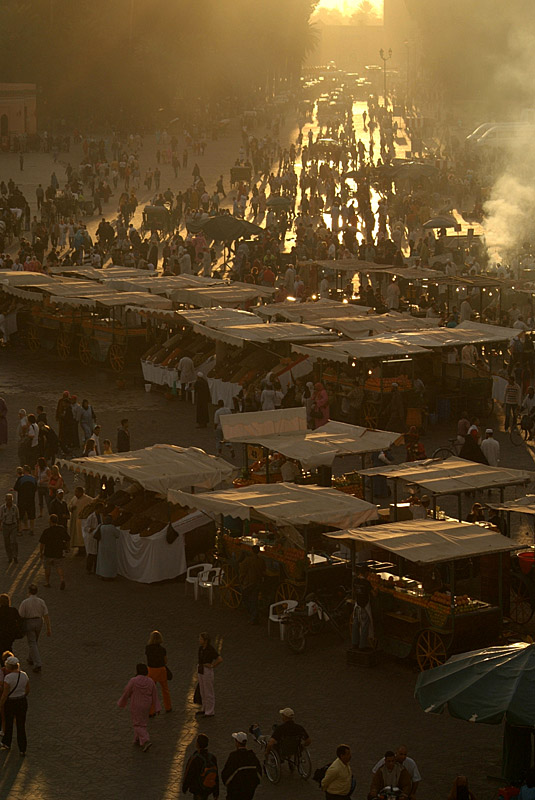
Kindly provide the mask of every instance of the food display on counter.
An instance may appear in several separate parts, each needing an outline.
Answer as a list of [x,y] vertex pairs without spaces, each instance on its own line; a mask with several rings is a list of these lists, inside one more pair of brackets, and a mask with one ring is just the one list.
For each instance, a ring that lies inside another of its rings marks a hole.
[[162,343],[155,344],[143,355],[141,360],[151,364],[175,370],[182,356],[187,355],[192,358],[196,368],[215,355],[215,343],[196,335],[192,331],[178,332]]
[[488,607],[488,604],[476,599],[472,599],[466,595],[456,595],[452,600],[450,592],[435,591],[431,594],[425,593],[422,584],[409,578],[398,577],[392,574],[384,573],[371,573],[367,579],[377,591],[389,593],[399,596],[401,595],[403,600],[412,604],[420,606],[431,612],[436,612],[438,616],[447,616],[453,608],[456,614],[479,610]]
[[383,378],[372,375],[365,380],[364,387],[365,391],[376,393],[390,393],[392,390],[392,384],[396,383],[400,392],[406,392],[412,390],[412,381],[404,374],[393,377]]
[[363,482],[361,476],[356,472],[351,472],[338,477],[332,477],[332,488],[336,489],[359,498],[364,499],[364,495]]

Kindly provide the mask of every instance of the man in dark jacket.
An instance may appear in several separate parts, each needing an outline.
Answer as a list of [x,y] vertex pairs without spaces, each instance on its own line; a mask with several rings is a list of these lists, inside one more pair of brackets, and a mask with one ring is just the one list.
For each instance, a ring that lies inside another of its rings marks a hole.
[[130,451],[130,442],[129,423],[128,419],[121,419],[121,426],[117,432],[117,451],[118,453]]
[[49,514],[55,514],[58,519],[58,524],[66,527],[70,516],[67,504],[64,499],[64,490],[60,487],[56,492],[56,496],[51,501],[49,507]]
[[221,773],[221,778],[227,789],[227,800],[252,800],[262,776],[262,770],[259,760],[253,751],[247,748],[247,734],[243,732],[232,733],[236,749],[229,755]]
[[211,794],[215,798],[219,798],[219,779],[216,756],[208,751],[209,740],[205,734],[199,734],[196,741],[196,751],[189,759],[187,763],[182,784],[182,791],[185,793],[189,791],[193,796],[193,800],[206,800]]

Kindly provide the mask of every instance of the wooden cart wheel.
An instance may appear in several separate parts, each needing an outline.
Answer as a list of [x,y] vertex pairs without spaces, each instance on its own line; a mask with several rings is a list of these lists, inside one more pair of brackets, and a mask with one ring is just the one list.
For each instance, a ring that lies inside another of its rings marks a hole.
[[242,597],[242,593],[239,581],[238,569],[227,564],[222,570],[220,578],[220,593],[222,602],[229,608],[238,608],[241,603]]
[[423,671],[443,664],[447,658],[447,653],[445,644],[441,635],[435,631],[427,629],[420,632],[416,641],[416,659],[420,670]]
[[116,343],[112,343],[109,348],[108,353],[108,358],[110,366],[115,372],[121,372],[125,369],[126,361],[126,348],[122,345]]
[[280,602],[286,600],[294,600],[299,601],[301,598],[301,592],[297,584],[289,581],[283,581],[278,586],[275,595],[275,602]]
[[527,585],[520,576],[511,575],[510,598],[510,607],[509,616],[513,622],[523,625],[528,623],[531,619],[534,612],[531,601],[529,589]]
[[38,328],[34,325],[29,325],[26,330],[26,345],[30,351],[34,352],[38,350],[40,346],[40,342],[38,334]]
[[88,365],[93,361],[93,356],[92,352],[91,341],[88,337],[82,336],[79,341],[78,348],[78,353],[81,364]]
[[71,350],[71,339],[70,334],[65,331],[60,331],[57,338],[56,343],[56,349],[58,356],[61,360],[65,360],[69,357]]
[[365,402],[364,407],[365,427],[371,429],[376,429],[378,424],[378,408],[376,404],[369,402]]

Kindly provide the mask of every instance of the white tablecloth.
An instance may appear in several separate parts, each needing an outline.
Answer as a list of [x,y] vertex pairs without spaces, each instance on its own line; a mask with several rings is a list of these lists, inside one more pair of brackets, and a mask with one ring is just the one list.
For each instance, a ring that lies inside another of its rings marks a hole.
[[499,376],[493,375],[492,398],[498,401],[502,404],[504,404],[505,394],[505,390],[508,382],[503,378]]
[[179,535],[172,544],[168,543],[166,537],[167,525],[159,532],[149,537],[143,537],[131,534],[127,531],[121,531],[121,536],[118,542],[118,573],[131,580],[143,583],[152,583],[175,578],[185,572],[187,568],[185,553],[184,534],[209,522],[210,518],[201,512],[195,512],[172,524],[174,529]]
[[159,385],[166,385],[172,388],[175,381],[178,383],[178,371],[173,368],[169,368],[142,360],[141,364],[144,380],[148,383],[153,383]]

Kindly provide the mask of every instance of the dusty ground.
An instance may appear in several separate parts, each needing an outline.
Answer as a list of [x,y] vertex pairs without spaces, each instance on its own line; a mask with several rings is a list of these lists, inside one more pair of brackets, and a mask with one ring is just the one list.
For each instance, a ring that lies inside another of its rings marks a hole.
[[[267,730],[279,708],[290,704],[311,734],[314,766],[327,763],[342,740],[352,745],[358,800],[367,794],[371,767],[385,750],[405,742],[423,774],[420,800],[445,798],[456,774],[467,773],[477,800],[491,798],[494,784],[487,782],[486,775],[500,775],[501,727],[475,726],[445,716],[425,716],[412,697],[416,674],[411,664],[382,656],[375,670],[347,668],[344,649],[328,632],[313,640],[306,656],[292,656],[275,637],[268,640],[266,626],[250,627],[241,613],[185,596],[182,583],[145,586],[121,579],[105,584],[85,575],[83,560],[72,556],[66,564],[67,591],[40,589],[50,608],[54,636],[42,639],[43,673],[31,678],[28,757],[21,761],[16,746],[10,754],[0,754],[0,796],[21,800],[92,800],[104,795],[115,800],[177,798],[185,754],[198,731],[206,731],[221,762],[232,748],[231,733],[257,721]],[[145,393],[139,371],[128,373],[123,389],[107,369],[61,363],[48,354],[30,354],[15,346],[0,351],[0,392],[9,406],[10,443],[0,451],[0,496],[12,486],[17,462],[15,431],[18,408],[33,410],[42,403],[52,417],[55,405],[64,388],[90,400],[96,410],[103,437],[114,440],[117,426],[123,415],[130,418],[133,449],[160,442],[199,446],[214,453],[213,432],[195,429],[192,407],[154,392]],[[152,750],[147,756],[132,747],[128,713],[117,710],[116,702],[137,661],[141,660],[149,631],[156,627],[163,632],[174,677],[171,687],[174,711],[151,722]],[[225,661],[217,673],[217,715],[213,720],[198,722],[191,699],[197,633],[205,628],[213,633]],[[9,592],[18,605],[32,579],[43,585],[43,574],[39,567],[37,537],[19,538],[21,553],[19,568],[9,566],[0,552],[0,590]],[[20,177],[32,200],[37,182],[45,182],[53,168],[50,156],[28,154],[21,175],[15,157],[0,155],[0,173]],[[320,795],[316,785],[286,774],[278,788],[262,782],[257,798],[312,798]],[[237,145],[232,136],[208,148],[202,168],[211,183],[235,157]],[[502,433],[502,460],[505,465],[532,468],[532,451],[512,448]],[[447,441],[452,429],[435,428],[426,441],[428,452]],[[173,189],[187,187],[186,177],[170,183]],[[27,646],[19,641],[16,651],[24,660]],[[146,146],[145,165],[154,163]],[[40,533],[44,521],[39,519],[35,532]],[[169,185],[164,173],[161,187]]]

